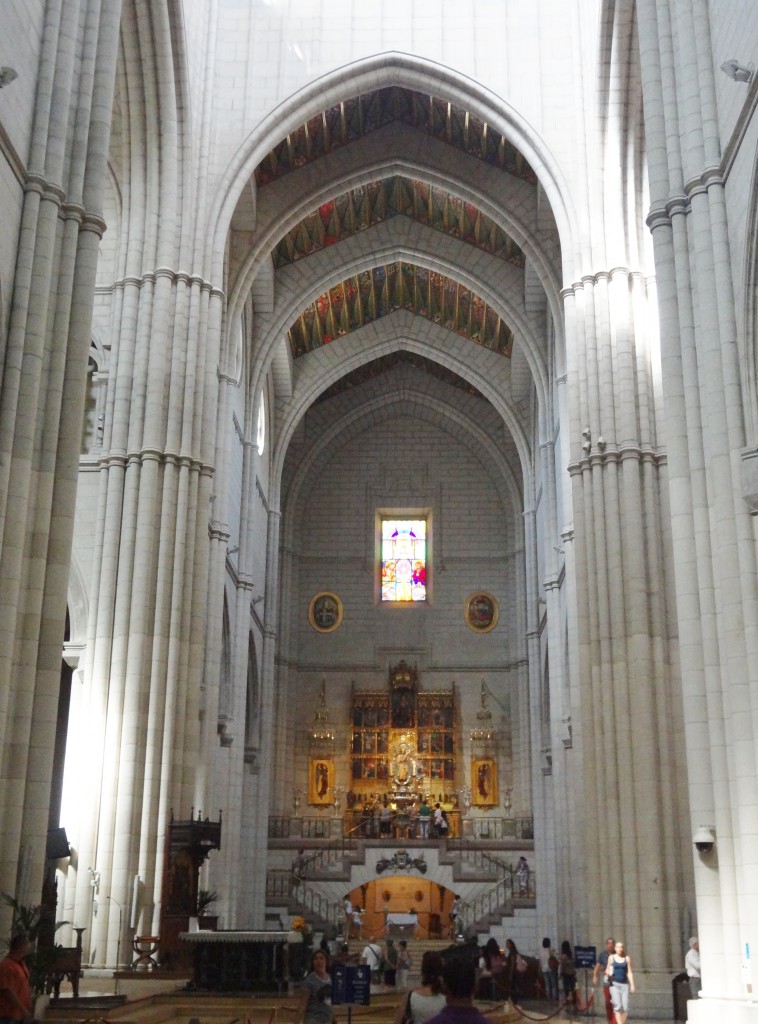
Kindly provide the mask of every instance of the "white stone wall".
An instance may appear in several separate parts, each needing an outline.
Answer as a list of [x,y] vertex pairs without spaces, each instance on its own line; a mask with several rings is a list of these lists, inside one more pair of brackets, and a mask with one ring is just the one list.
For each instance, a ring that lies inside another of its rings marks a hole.
[[577,167],[573,185],[577,192],[587,185],[581,178],[582,155],[575,142],[585,104],[591,111],[594,78],[580,73],[585,61],[595,61],[598,23],[595,4],[542,0],[528,5],[499,3],[494,0],[392,0],[371,12],[361,0],[314,6],[290,0],[274,5],[220,6],[217,41],[216,114],[214,122],[215,174],[221,173],[239,143],[284,101],[320,77],[368,57],[386,52],[413,53],[423,60],[442,64],[499,96],[548,139],[549,146],[567,168]]

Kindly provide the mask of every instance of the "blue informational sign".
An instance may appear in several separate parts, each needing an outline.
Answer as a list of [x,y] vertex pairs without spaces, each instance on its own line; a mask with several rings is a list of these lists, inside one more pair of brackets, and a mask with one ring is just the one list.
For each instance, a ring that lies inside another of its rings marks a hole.
[[332,990],[331,1001],[332,1005],[370,1005],[370,994],[371,972],[369,965],[353,965],[337,963],[332,965]]
[[576,945],[574,949],[574,962],[576,967],[581,968],[589,969],[593,968],[596,962],[596,947],[592,946],[580,946]]

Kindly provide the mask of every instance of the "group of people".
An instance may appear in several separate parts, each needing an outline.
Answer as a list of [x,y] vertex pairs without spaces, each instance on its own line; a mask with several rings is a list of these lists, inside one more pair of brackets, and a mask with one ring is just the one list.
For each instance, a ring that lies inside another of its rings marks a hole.
[[563,999],[567,1002],[577,1003],[576,979],[576,969],[570,943],[567,939],[562,942],[559,955],[553,948],[549,937],[545,937],[537,954],[546,997],[552,1001],[559,1001],[559,987],[563,988]]
[[[515,1003],[539,986],[530,969],[528,959],[520,954],[513,940],[507,939],[503,951],[492,937],[483,949],[479,962],[478,994],[480,998],[490,1000],[509,998]],[[593,972],[593,985],[597,984],[602,972],[608,1020],[611,1024],[625,1024],[629,1006],[629,993],[635,991],[631,958],[626,954],[623,942],[608,939],[605,950],[598,959]],[[572,947],[568,940],[562,941],[559,953],[553,947],[549,937],[544,937],[536,956],[545,996],[550,1001],[574,1004],[578,1010],[584,1010],[577,987],[577,972]]]
[[373,803],[366,803],[363,808],[363,814],[359,828],[363,835],[378,838],[384,837],[420,839],[443,838],[449,834],[449,821],[447,813],[438,801],[432,806],[425,798],[394,809],[386,795],[382,800],[378,796]]
[[[460,956],[443,959],[438,952],[428,951],[423,954],[420,970],[420,985],[409,992],[407,998],[398,1003],[394,1024],[488,1024],[487,1019],[472,1005],[476,983],[476,966],[470,959]],[[328,953],[319,948],[312,956],[310,972],[301,984],[301,1001],[296,1019],[302,1019],[305,1024],[332,1024],[332,1009],[330,1004],[331,984]]]
[[406,940],[400,939],[396,946],[393,938],[387,938],[384,947],[372,935],[361,954],[361,962],[369,965],[371,972],[371,980],[373,985],[388,989],[396,989],[406,990],[412,963]]
[[629,994],[635,992],[635,986],[631,959],[626,953],[623,941],[616,941],[610,935],[606,940],[604,949],[599,955],[593,971],[593,987],[598,985],[601,974],[605,1003],[606,1017],[609,1024],[625,1024],[629,1010]]

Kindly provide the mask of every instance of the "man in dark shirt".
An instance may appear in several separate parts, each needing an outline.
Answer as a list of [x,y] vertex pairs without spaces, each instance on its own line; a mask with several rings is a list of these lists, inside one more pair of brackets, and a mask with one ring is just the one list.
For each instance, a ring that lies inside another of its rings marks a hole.
[[473,960],[463,956],[450,956],[444,963],[442,973],[443,988],[446,998],[446,1005],[439,1013],[428,1020],[426,1024],[489,1024],[486,1018],[474,1007],[472,1002],[476,981],[476,969]]
[[609,957],[614,951],[615,945],[613,937],[607,937],[605,945],[605,949],[599,954],[597,962],[593,970],[593,987],[597,985],[599,975],[603,976],[603,991],[605,1002],[606,1017],[608,1024],[613,1024],[614,1020],[614,1014],[610,994],[610,985],[606,982],[605,973]]

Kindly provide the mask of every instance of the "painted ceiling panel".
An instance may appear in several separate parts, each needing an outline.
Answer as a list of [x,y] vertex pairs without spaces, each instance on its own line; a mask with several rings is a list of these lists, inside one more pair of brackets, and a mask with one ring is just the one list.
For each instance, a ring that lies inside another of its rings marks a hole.
[[408,89],[393,87],[366,94],[347,100],[316,115],[287,136],[263,159],[256,170],[256,182],[261,186],[360,138],[394,121],[402,121],[471,155],[533,184],[537,181],[535,173],[523,155],[497,131],[465,110],[436,97],[426,96]]
[[397,309],[407,309],[505,356],[510,356],[514,335],[495,311],[466,287],[444,275],[401,261],[385,265],[378,266],[348,278],[317,298],[290,327],[288,337],[293,357],[297,358]]
[[482,213],[478,208],[441,188],[419,181],[395,175],[349,191],[325,203],[303,219],[282,238],[273,252],[274,265],[277,269],[394,216],[403,215],[484,250],[520,268],[525,266],[524,254],[521,249],[493,220]]

